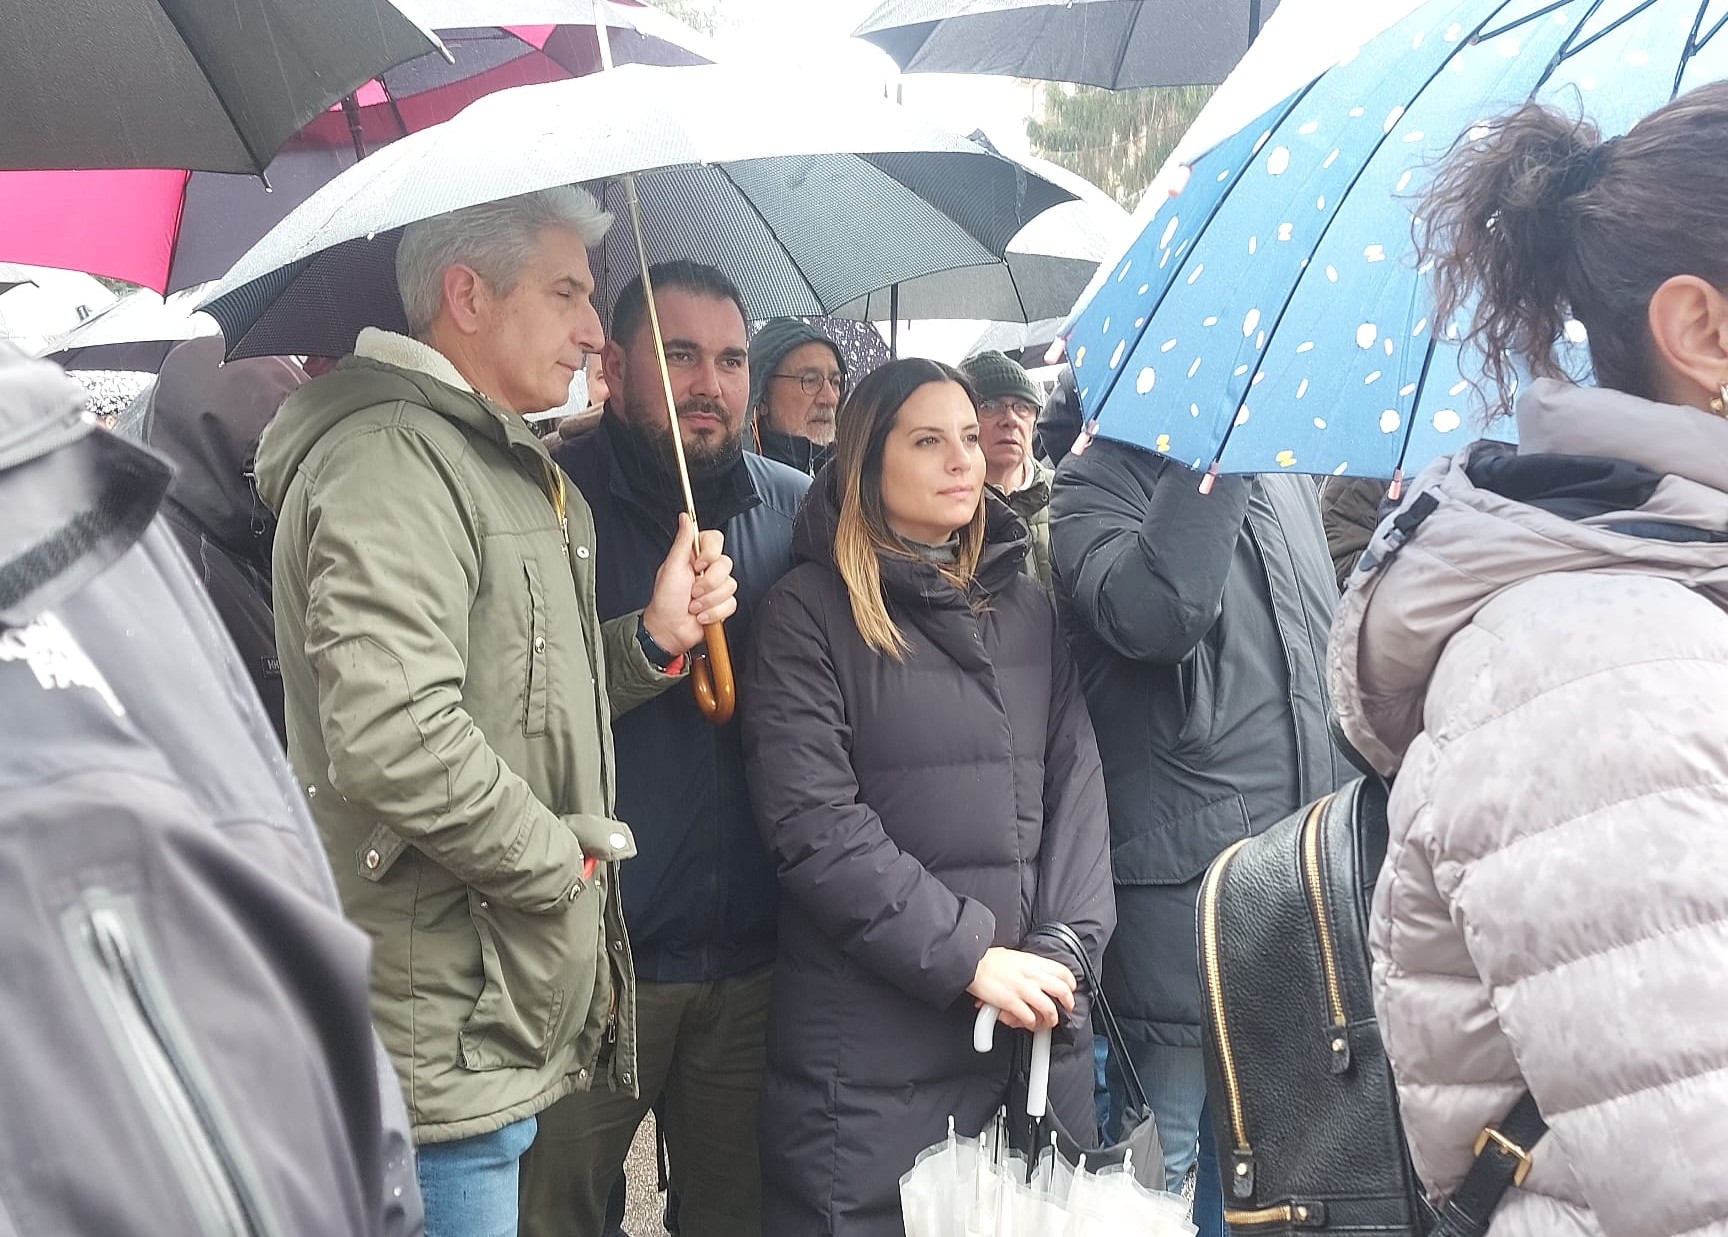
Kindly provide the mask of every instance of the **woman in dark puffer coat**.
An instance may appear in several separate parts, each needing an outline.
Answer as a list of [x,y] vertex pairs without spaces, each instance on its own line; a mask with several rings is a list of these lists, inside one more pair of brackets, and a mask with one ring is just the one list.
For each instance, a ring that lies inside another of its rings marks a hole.
[[1021,571],[1029,534],[1005,504],[986,494],[974,400],[960,373],[933,361],[907,360],[881,368],[863,382],[840,413],[837,457],[815,481],[793,536],[797,565],[771,592],[760,615],[756,653],[740,692],[747,764],[758,821],[777,862],[783,897],[761,1121],[765,1232],[780,1237],[893,1237],[903,1232],[897,1183],[921,1150],[944,1137],[950,1115],[962,1134],[980,1130],[1008,1092],[1010,1035],[999,1030],[994,1053],[975,1054],[970,1031],[979,1002],[1001,1006],[1005,1024],[1025,1028],[1060,1024],[1051,1082],[1052,1112],[1083,1142],[1093,1135],[1091,1039],[1068,967],[1017,948],[1036,922],[1068,922],[1098,959],[1115,923],[1105,803],[1093,732],[1047,594]]

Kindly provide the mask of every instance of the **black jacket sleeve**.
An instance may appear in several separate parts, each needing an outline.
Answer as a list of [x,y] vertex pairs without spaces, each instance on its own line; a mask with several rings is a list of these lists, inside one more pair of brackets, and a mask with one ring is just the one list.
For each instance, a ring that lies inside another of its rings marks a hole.
[[995,934],[995,916],[983,902],[957,895],[889,837],[877,813],[861,799],[850,757],[851,733],[846,707],[821,620],[793,590],[779,586],[768,597],[756,621],[753,654],[740,690],[746,767],[759,827],[776,862],[781,888],[836,945],[861,965],[914,998],[944,1009],[964,993]]
[[1199,493],[1199,475],[1162,457],[1101,438],[1081,456],[1071,456],[1058,468],[1051,505],[1052,552],[1059,594],[1100,638],[1124,658],[1177,665],[1198,645],[1217,620],[1236,541],[1247,512],[1251,482],[1247,477],[1219,477],[1210,495]]
[[[1053,632],[1052,694],[1045,755],[1044,815],[1033,923],[1064,922],[1080,937],[1097,971],[1102,971],[1104,951],[1117,921],[1109,849],[1109,825],[1101,766],[1094,734],[1078,679],[1058,629]],[[1078,999],[1069,1025],[1078,1025],[1086,1019],[1087,1002]]]

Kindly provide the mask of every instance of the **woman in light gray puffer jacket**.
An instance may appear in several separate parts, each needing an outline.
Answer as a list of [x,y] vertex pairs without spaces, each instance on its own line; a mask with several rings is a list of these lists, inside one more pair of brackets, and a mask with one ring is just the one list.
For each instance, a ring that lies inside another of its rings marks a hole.
[[[1691,92],[1605,145],[1592,128],[1533,106],[1476,130],[1440,170],[1424,209],[1443,322],[1478,296],[1473,336],[1503,397],[1514,360],[1541,377],[1517,402],[1518,448],[1482,442],[1426,471],[1402,505],[1409,518],[1428,512],[1407,539],[1383,523],[1353,576],[1335,625],[1330,660],[1333,695],[1347,737],[1393,784],[1389,849],[1371,921],[1376,1002],[1418,1171],[1437,1197],[1456,1189],[1471,1162],[1474,1140],[1529,1088],[1550,1125],[1528,1178],[1495,1213],[1492,1237],[1603,1233],[1636,1237],[1728,1233],[1728,419],[1728,83]],[[1570,315],[1587,327],[1597,387],[1566,383],[1553,353]]]

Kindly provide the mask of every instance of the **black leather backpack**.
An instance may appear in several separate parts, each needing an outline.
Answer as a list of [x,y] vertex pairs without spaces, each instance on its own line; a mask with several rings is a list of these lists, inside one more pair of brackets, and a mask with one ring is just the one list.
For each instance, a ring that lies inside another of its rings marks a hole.
[[1372,999],[1367,934],[1370,901],[1387,850],[1387,791],[1378,778],[1358,780],[1224,853],[1210,866],[1199,897],[1199,957],[1206,1012],[1205,1037],[1208,1095],[1222,1181],[1226,1224],[1234,1234],[1268,1237],[1320,1232],[1381,1237],[1470,1237],[1484,1233],[1500,1197],[1530,1170],[1528,1152],[1546,1129],[1528,1093],[1497,1128],[1482,1132],[1475,1166],[1438,1216],[1423,1197],[1402,1132],[1392,1072],[1380,1038]]

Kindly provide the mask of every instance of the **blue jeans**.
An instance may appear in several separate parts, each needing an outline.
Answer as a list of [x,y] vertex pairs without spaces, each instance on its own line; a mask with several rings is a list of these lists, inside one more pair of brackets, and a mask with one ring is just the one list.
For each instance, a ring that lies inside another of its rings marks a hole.
[[[1166,1189],[1178,1191],[1190,1167],[1198,1162],[1193,1220],[1201,1237],[1223,1237],[1222,1198],[1216,1155],[1206,1112],[1206,1087],[1203,1052],[1200,1047],[1175,1047],[1145,1042],[1111,1043],[1112,1061],[1128,1053],[1152,1105],[1165,1166]],[[1126,1111],[1128,1101],[1118,1065],[1109,1070],[1112,1106],[1118,1113]]]
[[448,1142],[428,1144],[418,1148],[418,1174],[425,1207],[425,1237],[518,1237],[519,1160],[533,1142],[538,1124],[533,1116],[483,1135]]

